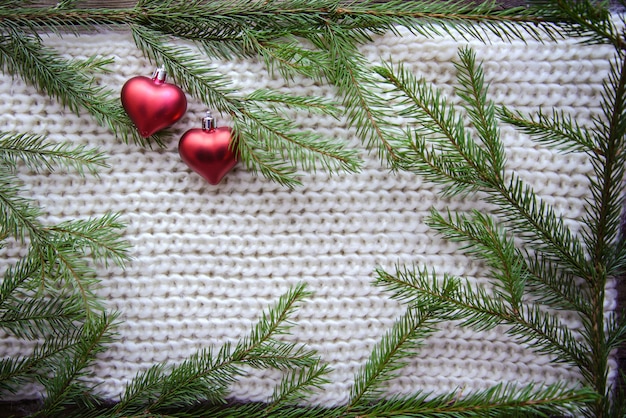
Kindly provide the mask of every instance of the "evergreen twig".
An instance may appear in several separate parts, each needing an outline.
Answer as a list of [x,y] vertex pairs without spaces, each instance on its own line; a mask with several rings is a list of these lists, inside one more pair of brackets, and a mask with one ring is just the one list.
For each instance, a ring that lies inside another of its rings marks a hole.
[[[62,143],[57,145],[34,133],[0,133],[0,245],[12,240],[28,248],[27,254],[8,267],[0,284],[0,329],[17,339],[38,341],[25,357],[0,359],[0,393],[18,393],[22,386],[37,380],[47,392],[38,416],[233,416],[237,417],[292,416],[431,416],[435,417],[542,416],[571,413],[597,417],[623,416],[626,405],[626,395],[607,381],[610,353],[626,341],[625,313],[604,314],[605,287],[626,268],[626,246],[619,234],[624,173],[626,122],[626,41],[602,2],[554,0],[523,8],[499,9],[496,4],[447,1],[404,2],[303,0],[225,1],[140,0],[132,8],[80,8],[81,2],[62,0],[49,7],[33,7],[30,3],[8,0],[0,4],[0,68],[59,101],[73,113],[87,112],[116,135],[144,145],[162,141],[158,135],[148,142],[138,135],[111,90],[97,85],[93,71],[108,71],[109,58],[67,59],[41,41],[42,32],[77,35],[104,27],[130,29],[139,50],[155,64],[163,65],[189,94],[230,117],[238,139],[234,146],[247,168],[287,186],[299,185],[298,170],[357,171],[361,160],[343,142],[300,129],[288,116],[299,111],[346,119],[369,149],[374,147],[391,168],[412,171],[441,184],[447,196],[481,192],[496,209],[493,214],[432,212],[428,225],[446,238],[459,243],[467,255],[484,260],[491,288],[420,267],[378,271],[377,283],[408,305],[406,312],[384,336],[355,378],[348,405],[331,408],[301,405],[300,398],[324,387],[330,369],[311,349],[279,338],[289,331],[289,317],[308,294],[301,284],[292,289],[261,317],[248,336],[236,343],[201,350],[178,365],[157,364],[136,376],[116,405],[98,399],[86,377],[95,358],[114,337],[114,314],[106,313],[93,290],[98,281],[93,263],[124,265],[128,255],[117,214],[45,226],[40,220],[42,212],[25,194],[16,173],[22,164],[34,171],[61,168],[92,174],[106,164],[100,151]],[[573,117],[557,109],[528,116],[489,101],[483,70],[470,48],[459,51],[457,92],[467,117],[447,103],[442,93],[397,64],[372,67],[358,48],[384,32],[399,33],[399,25],[428,38],[448,34],[455,37],[552,40],[571,35],[613,45],[617,51],[604,90],[602,113],[591,126],[581,126]],[[502,384],[461,396],[455,392],[438,396],[424,391],[385,399],[384,386],[398,376],[408,357],[431,337],[438,323],[449,319],[481,331],[502,324],[518,342],[580,371],[583,386]],[[506,154],[500,136],[499,121],[512,124],[544,145],[566,152],[585,153],[594,168],[582,235],[573,233],[555,210],[537,196],[531,185],[506,170]],[[207,64],[205,58],[229,58],[260,57],[270,71],[290,81],[298,74],[335,85],[339,100],[294,96],[275,91],[259,90],[243,94],[234,90],[229,80]],[[230,385],[249,367],[279,369],[285,374],[267,403],[238,403],[227,400]],[[564,309],[582,321],[581,330],[570,330],[559,315]],[[201,51],[172,43],[175,38],[190,41]],[[382,81],[391,90],[383,93],[377,87]]]

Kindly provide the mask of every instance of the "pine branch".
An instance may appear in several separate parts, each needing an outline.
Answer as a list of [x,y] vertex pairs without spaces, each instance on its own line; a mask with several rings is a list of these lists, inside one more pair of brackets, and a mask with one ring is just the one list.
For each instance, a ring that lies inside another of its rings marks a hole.
[[598,154],[601,152],[598,148],[588,129],[582,127],[570,116],[561,111],[554,111],[550,114],[546,114],[540,109],[536,116],[530,117],[526,117],[519,112],[515,112],[503,106],[499,111],[499,115],[502,121],[513,125],[540,143],[551,145],[564,152],[584,152],[590,155]]
[[39,38],[35,36],[28,36],[21,32],[21,28],[5,20],[0,23],[0,67],[6,72],[15,76],[19,76],[27,82],[48,95],[57,99],[74,113],[78,114],[82,111],[87,111],[94,117],[99,124],[106,126],[117,135],[121,136],[124,140],[128,140],[129,136],[138,144],[146,143],[136,131],[117,99],[112,97],[111,92],[101,87],[97,87],[93,78],[80,69],[84,64],[75,64],[61,57],[56,51],[44,46]]
[[473,286],[468,282],[463,283],[458,279],[447,276],[440,282],[436,276],[424,270],[398,269],[395,274],[390,274],[382,270],[378,270],[375,284],[383,287],[392,293],[393,298],[405,301],[409,306],[422,307],[438,304],[443,307],[437,317],[448,321],[460,321],[461,326],[470,327],[479,331],[493,328],[498,325],[508,325],[507,333],[516,337],[520,342],[534,348],[537,352],[550,354],[556,361],[569,362],[578,366],[583,373],[590,371],[590,365],[586,356],[586,347],[578,342],[570,330],[556,316],[542,311],[540,307],[526,304],[517,311],[512,310],[500,297],[489,295],[484,288]]
[[533,384],[521,387],[514,385],[504,385],[500,384],[485,390],[472,393],[461,398],[457,398],[452,394],[432,397],[428,394],[420,393],[407,397],[399,397],[377,403],[359,410],[359,417],[448,417],[453,418],[464,417],[484,417],[488,416],[527,417],[538,416],[542,417],[555,416],[562,416],[576,410],[580,405],[596,399],[595,393],[588,389],[569,389],[560,384],[541,386]]
[[320,135],[311,131],[300,131],[291,119],[285,118],[284,113],[286,108],[299,108],[309,112],[313,111],[336,115],[338,111],[332,104],[319,98],[301,98],[278,93],[259,90],[245,97],[236,96],[224,77],[205,67],[204,62],[196,57],[188,48],[163,45],[164,39],[156,33],[134,26],[133,33],[136,44],[148,56],[156,62],[162,63],[185,90],[202,99],[209,107],[231,115],[234,119],[233,126],[237,139],[234,148],[248,169],[260,172],[269,179],[290,187],[299,184],[296,175],[298,164],[307,169],[315,169],[320,165],[327,171],[331,173],[342,170],[352,172],[357,171],[360,164],[355,150],[346,150],[344,144],[323,139]]
[[80,378],[86,373],[89,366],[94,362],[96,355],[104,351],[107,344],[111,342],[114,336],[112,328],[117,315],[103,314],[99,317],[95,317],[83,325],[80,336],[76,339],[78,343],[74,348],[73,355],[69,358],[63,358],[55,368],[53,375],[40,381],[46,389],[47,396],[44,401],[43,408],[33,416],[53,416],[63,411],[66,407],[79,405],[93,401],[86,394],[90,392]]
[[[305,290],[304,285],[298,285],[280,298],[276,305],[263,314],[248,336],[233,347],[228,344],[224,345],[216,355],[209,349],[198,352],[180,364],[170,368],[162,364],[156,365],[136,377],[128,386],[120,402],[112,410],[117,415],[137,413],[141,411],[149,412],[167,411],[171,409],[192,407],[206,401],[212,404],[224,404],[229,385],[244,373],[241,367],[245,365],[264,368],[270,367],[282,369],[290,373],[275,392],[275,400],[281,399],[287,402],[299,393],[305,393],[311,387],[316,387],[324,382],[323,376],[330,370],[326,367],[321,365],[315,353],[294,344],[288,344],[277,341],[274,337],[288,332],[289,326],[288,319],[301,300],[309,295]],[[271,409],[278,408],[277,403],[267,407]]]
[[84,146],[73,146],[68,143],[55,144],[47,141],[44,137],[37,135],[0,132],[0,159],[5,166],[15,170],[19,161],[25,164],[34,171],[45,170],[51,172],[58,166],[73,168],[79,174],[83,176],[86,168],[91,175],[97,175],[97,169],[107,167],[104,154],[95,149]]
[[123,266],[125,261],[129,258],[129,252],[130,244],[124,240],[120,232],[126,225],[118,221],[119,214],[107,213],[100,217],[83,220],[79,220],[67,221],[57,225],[46,227],[45,230],[55,237],[55,240],[66,243],[82,251],[86,256],[87,254],[94,260],[104,262],[106,267],[110,260],[119,266]]
[[437,310],[437,305],[434,304],[422,309],[415,309],[409,308],[405,314],[396,320],[392,328],[384,335],[379,343],[374,347],[368,360],[355,377],[354,385],[351,390],[349,402],[345,409],[346,414],[359,409],[374,402],[382,396],[382,384],[398,376],[397,371],[406,365],[406,359],[415,354],[415,350],[422,346],[424,340],[435,331],[436,317],[433,313]]

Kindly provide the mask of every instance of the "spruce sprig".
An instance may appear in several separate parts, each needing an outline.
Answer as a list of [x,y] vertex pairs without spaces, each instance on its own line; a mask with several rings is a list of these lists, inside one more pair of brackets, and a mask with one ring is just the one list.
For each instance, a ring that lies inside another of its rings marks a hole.
[[336,115],[340,112],[333,104],[320,98],[295,97],[282,93],[265,90],[257,90],[245,96],[236,95],[226,78],[207,67],[189,48],[164,45],[164,38],[153,31],[134,26],[133,33],[135,41],[139,48],[156,63],[161,63],[181,84],[184,89],[199,98],[211,108],[217,109],[234,117],[234,131],[239,139],[234,145],[244,164],[253,171],[259,170],[267,177],[283,185],[292,186],[299,184],[296,174],[299,166],[305,169],[315,169],[320,166],[329,172],[346,171],[353,172],[358,170],[360,163],[355,150],[347,150],[343,144],[336,141],[331,141],[314,132],[299,130],[292,119],[284,116],[288,109]]
[[498,384],[490,388],[465,395],[461,397],[454,393],[437,396],[425,393],[420,393],[405,397],[396,397],[359,408],[357,417],[420,417],[445,418],[498,416],[509,417],[539,417],[562,416],[572,410],[579,404],[593,399],[595,395],[589,390],[581,390],[569,389],[559,384],[543,386],[532,384],[524,386]]
[[[192,2],[180,1],[138,1],[133,8],[84,8],[72,1],[61,2],[52,7],[30,7],[26,5],[0,5],[0,63],[6,72],[19,76],[75,111],[83,109],[93,114],[96,120],[123,138],[145,145],[163,142],[158,135],[147,141],[138,135],[110,91],[96,86],[81,64],[64,60],[50,48],[44,46],[39,38],[41,32],[79,34],[102,27],[130,28],[140,50],[157,65],[164,65],[182,87],[214,110],[231,116],[240,139],[237,149],[246,167],[284,185],[293,186],[299,184],[297,171],[322,169],[331,173],[358,170],[360,163],[355,150],[348,150],[339,141],[324,138],[314,132],[298,129],[289,117],[284,117],[284,109],[269,109],[260,97],[241,99],[230,90],[228,80],[217,74],[201,59],[185,47],[168,45],[171,39],[182,39],[194,42],[209,58],[262,57],[269,69],[289,79],[297,74],[329,81],[337,86],[349,121],[357,130],[364,143],[379,150],[380,156],[394,167],[396,160],[392,143],[399,133],[390,121],[385,101],[372,92],[376,82],[357,46],[370,41],[372,36],[404,26],[416,33],[431,37],[447,33],[486,40],[487,34],[507,38],[558,36],[564,25],[575,25],[580,33],[586,33],[588,23],[572,21],[565,13],[553,10],[543,18],[529,9],[500,9],[495,2],[468,3],[452,1],[405,2],[301,0]],[[301,41],[308,41],[313,47],[305,47]]]
[[54,143],[39,135],[4,132],[0,134],[0,159],[2,174],[0,182],[1,233],[3,246],[25,245],[27,252],[7,267],[0,285],[0,329],[10,338],[35,342],[35,348],[20,359],[6,358],[0,360],[0,394],[18,391],[21,386],[29,382],[39,381],[46,389],[48,395],[39,413],[43,415],[51,415],[80,400],[84,400],[85,387],[80,382],[87,367],[110,339],[112,325],[115,315],[103,313],[101,303],[94,293],[97,282],[94,263],[123,265],[128,257],[128,245],[119,233],[123,225],[113,213],[98,218],[62,222],[56,225],[47,225],[40,220],[43,212],[34,201],[25,197],[18,171],[23,167],[36,172],[61,168],[73,170],[80,175],[97,174],[97,169],[106,165],[104,155],[97,150],[65,143]]
[[[403,169],[425,173],[428,178],[442,184],[449,195],[480,191],[494,204],[493,216],[475,211],[468,214],[432,212],[428,224],[446,238],[460,243],[465,254],[485,260],[492,286],[488,289],[445,274],[443,279],[423,268],[397,268],[394,274],[379,269],[377,282],[411,307],[420,308],[440,304],[445,306],[436,312],[439,319],[459,321],[461,325],[480,330],[506,324],[508,333],[521,343],[551,357],[552,361],[568,363],[578,369],[585,383],[599,395],[580,412],[587,416],[613,416],[620,407],[619,394],[612,403],[614,388],[607,382],[609,353],[624,343],[624,320],[613,316],[607,324],[604,312],[605,288],[609,279],[623,273],[625,257],[619,231],[623,200],[621,192],[626,158],[624,147],[626,128],[624,52],[617,48],[615,63],[605,84],[603,118],[595,118],[593,132],[579,126],[569,116],[557,110],[552,118],[542,113],[530,118],[504,108],[496,113],[495,105],[488,100],[482,66],[476,63],[474,53],[466,48],[459,51],[457,92],[475,129],[473,133],[469,132],[440,93],[402,68],[397,69],[390,65],[378,68],[378,72],[390,86],[402,114],[418,125],[409,129],[399,152]],[[498,128],[497,113],[506,121],[511,122],[544,143],[566,152],[583,152],[590,160],[595,171],[589,178],[591,193],[581,235],[574,234],[550,205],[542,201],[516,174],[505,170],[506,161]],[[579,331],[570,330],[552,309],[572,311],[584,325]],[[606,329],[611,329],[611,337],[607,337]]]
[[372,350],[370,358],[355,377],[346,411],[351,412],[361,407],[369,405],[382,397],[384,393],[383,384],[397,376],[397,371],[406,365],[406,359],[411,357],[429,335],[435,331],[436,317],[434,313],[438,305],[434,305],[421,309],[410,309],[394,323],[393,327],[384,335],[378,345]]
[[128,386],[120,401],[112,410],[113,416],[121,416],[143,412],[157,413],[167,411],[182,411],[206,402],[219,405],[225,404],[229,386],[240,376],[245,374],[244,366],[259,368],[276,368],[287,373],[275,391],[273,396],[264,413],[269,414],[273,409],[291,404],[313,388],[320,387],[327,382],[324,376],[331,370],[321,363],[315,352],[297,344],[283,342],[276,338],[289,332],[290,325],[289,318],[297,307],[310,293],[305,290],[305,286],[300,284],[291,289],[279,299],[275,306],[262,314],[258,322],[252,328],[250,334],[233,346],[227,343],[218,350],[206,349],[200,351],[178,365],[170,367],[159,363],[137,376]]
[[[138,143],[145,143],[132,127],[130,120],[117,99],[113,98],[110,90],[97,85],[93,77],[86,70],[98,61],[84,62],[74,62],[63,58],[53,49],[45,46],[39,36],[26,34],[13,22],[5,21],[0,30],[0,67],[3,71],[15,76],[19,76],[26,82],[36,87],[41,91],[59,101],[73,112],[78,114],[83,111],[89,112],[98,123],[107,127],[125,140],[131,138]],[[109,61],[100,61],[96,67],[102,70],[102,64]]]
[[0,152],[3,163],[12,170],[16,170],[19,163],[23,163],[30,169],[36,172],[40,170],[51,171],[60,166],[76,170],[80,175],[84,175],[86,170],[92,175],[97,176],[99,168],[106,167],[106,158],[103,152],[83,146],[78,146],[67,143],[53,143],[38,135],[0,132]]

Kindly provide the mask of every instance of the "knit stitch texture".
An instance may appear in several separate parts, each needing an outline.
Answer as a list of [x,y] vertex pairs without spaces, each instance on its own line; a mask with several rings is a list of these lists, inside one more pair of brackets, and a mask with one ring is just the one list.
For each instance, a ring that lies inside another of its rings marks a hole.
[[[492,210],[477,196],[461,199],[439,197],[438,187],[408,173],[390,173],[372,152],[362,151],[366,163],[360,173],[330,176],[320,173],[303,175],[303,186],[291,191],[251,174],[239,164],[218,186],[211,186],[181,162],[177,152],[178,138],[188,129],[198,127],[206,107],[190,97],[187,115],[172,128],[164,149],[147,149],[123,143],[86,114],[79,117],[17,79],[2,74],[0,81],[0,125],[7,131],[45,133],[50,139],[99,147],[108,154],[111,168],[102,170],[99,178],[60,171],[50,174],[20,173],[30,193],[46,210],[45,222],[99,216],[106,212],[122,212],[133,257],[126,269],[101,269],[102,287],[97,291],[111,309],[121,312],[120,338],[98,360],[92,375],[104,397],[119,397],[129,379],[156,362],[179,362],[199,349],[242,339],[263,310],[296,283],[305,282],[314,294],[295,314],[293,333],[285,338],[313,347],[332,368],[331,383],[312,397],[310,401],[332,406],[346,402],[355,373],[363,365],[377,341],[403,311],[403,306],[371,284],[377,265],[393,271],[395,264],[419,264],[484,283],[482,264],[463,256],[456,245],[444,241],[424,224],[431,208]],[[573,41],[539,43],[535,41],[505,43],[494,39],[492,43],[469,42],[483,62],[491,100],[526,113],[555,107],[569,112],[583,125],[600,113],[600,95],[612,52],[611,46],[582,46]],[[446,322],[388,386],[388,393],[468,391],[486,388],[498,382],[573,382],[579,379],[577,372],[519,346],[499,328],[481,334]],[[517,172],[577,230],[589,191],[586,175],[593,170],[584,155],[563,155],[543,148],[508,126],[500,128],[508,156],[508,168]],[[361,48],[373,64],[391,58],[444,90],[453,99],[456,51],[467,43],[446,38],[426,39],[400,30],[401,36],[388,34]],[[114,33],[46,38],[45,42],[70,57],[102,56],[115,58],[111,73],[97,76],[102,84],[119,91],[129,77],[151,74],[154,68],[139,52],[128,33]],[[302,95],[332,96],[332,88],[299,78],[289,84],[268,74],[262,63],[251,59],[212,63],[243,93],[260,88],[284,89]],[[278,372],[253,370],[232,387],[232,396],[238,400],[266,401],[281,376]],[[301,126],[364,148],[345,122],[313,115],[297,120]],[[29,347],[2,334],[0,338],[0,355],[17,355]],[[1,263],[14,262],[21,249],[5,248]],[[606,310],[614,310],[616,293],[612,283],[607,290]],[[565,317],[572,329],[580,326],[575,319]],[[22,396],[40,397],[36,387]],[[218,116],[221,126],[230,123],[226,116]]]

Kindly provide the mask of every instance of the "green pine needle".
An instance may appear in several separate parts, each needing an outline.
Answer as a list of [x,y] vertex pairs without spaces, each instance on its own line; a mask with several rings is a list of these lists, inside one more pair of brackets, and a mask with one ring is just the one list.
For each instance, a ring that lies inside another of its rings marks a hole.
[[105,155],[97,150],[80,145],[76,146],[69,143],[62,143],[58,144],[47,142],[45,138],[35,135],[0,132],[0,159],[4,165],[14,170],[17,168],[18,162],[22,162],[34,171],[44,170],[51,172],[58,166],[71,168],[77,171],[80,175],[84,175],[86,169],[93,175],[97,175],[98,168],[107,167]]
[[406,365],[407,358],[411,357],[422,344],[425,339],[435,331],[436,317],[433,313],[438,305],[432,305],[427,308],[421,309],[415,309],[409,308],[406,313],[395,322],[393,326],[382,338],[379,344],[372,350],[370,358],[357,374],[351,391],[350,399],[345,411],[351,411],[374,402],[384,394],[382,384],[398,376],[397,371]]

